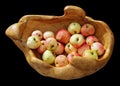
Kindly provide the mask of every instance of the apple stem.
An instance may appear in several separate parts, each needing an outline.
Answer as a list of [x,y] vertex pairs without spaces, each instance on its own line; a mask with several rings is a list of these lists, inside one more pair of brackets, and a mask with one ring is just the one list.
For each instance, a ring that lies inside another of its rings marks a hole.
[[36,42],[38,41],[34,38],[32,39]]
[[51,47],[51,50],[54,46],[53,44]]
[[92,55],[95,53],[91,52]]
[[77,38],[76,41],[79,41],[79,38]]

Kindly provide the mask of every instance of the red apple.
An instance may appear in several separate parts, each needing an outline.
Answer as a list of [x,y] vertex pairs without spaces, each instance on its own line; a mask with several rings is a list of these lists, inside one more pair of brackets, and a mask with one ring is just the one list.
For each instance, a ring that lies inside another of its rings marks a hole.
[[70,38],[70,43],[77,48],[79,48],[85,41],[84,37],[82,36],[84,35],[78,34],[73,34]]
[[98,41],[98,38],[95,36],[88,36],[86,39],[86,43],[91,46],[93,43]]
[[70,37],[70,33],[65,29],[59,29],[56,33],[55,37],[56,39],[57,40],[62,43],[65,44],[69,42]]
[[82,56],[85,50],[90,49],[88,44],[84,43],[79,49],[78,47],[78,54]]
[[89,23],[85,24],[81,27],[81,33],[83,36],[87,36],[92,35],[95,33],[95,29],[93,25],[91,24],[87,24]]
[[74,47],[71,43],[67,43],[65,46],[65,52],[68,54],[72,52],[77,52],[77,48]]
[[47,49],[46,45],[45,41],[46,42],[45,40],[41,40],[41,45],[37,48],[37,52],[41,54],[43,54],[46,49]]
[[43,38],[43,34],[40,30],[36,30],[32,32],[32,36],[38,36],[40,40]]
[[62,55],[58,55],[55,59],[55,66],[58,67],[62,67],[68,64],[67,57],[66,56],[61,54]]
[[54,51],[55,54],[58,55],[62,54],[63,53],[65,48],[63,44],[59,42],[57,42],[57,46],[55,50]]
[[74,56],[78,56],[80,55],[76,52],[72,52],[68,54],[67,57],[69,64],[71,61],[74,57]]
[[104,46],[102,46],[104,45],[99,42],[96,42],[91,45],[91,49],[96,51],[99,56],[102,55],[103,55],[103,54],[105,50]]
[[53,37],[54,39],[54,32],[50,31],[45,31],[43,34],[43,38],[46,39],[50,37]]

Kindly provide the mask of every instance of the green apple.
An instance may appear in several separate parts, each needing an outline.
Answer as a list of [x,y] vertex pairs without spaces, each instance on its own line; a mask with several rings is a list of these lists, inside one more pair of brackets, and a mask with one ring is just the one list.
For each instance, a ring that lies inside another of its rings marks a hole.
[[71,43],[67,43],[65,46],[65,52],[68,54],[72,52],[77,52],[77,48],[74,47]]
[[46,39],[52,37],[54,38],[54,32],[50,31],[45,31],[43,34],[43,38]]
[[49,64],[53,64],[55,61],[55,55],[51,52],[53,51],[47,50],[43,53],[42,57],[43,61]]
[[98,56],[96,51],[94,50],[87,49],[89,50],[85,50],[83,54],[83,57],[86,57],[92,59],[98,59]]
[[57,40],[55,38],[51,37],[49,38],[47,38],[46,41],[46,46],[48,50],[50,50],[54,51],[56,49],[57,45]]
[[30,49],[35,49],[39,47],[41,45],[41,41],[39,40],[38,36],[30,36],[29,38],[28,36],[27,43],[27,47],[32,48]]
[[74,47],[79,48],[85,41],[84,36],[81,34],[73,34],[70,38],[70,42]]
[[70,23],[70,25],[68,27],[68,31],[72,34],[80,33],[81,25],[80,24],[76,22],[74,22]]

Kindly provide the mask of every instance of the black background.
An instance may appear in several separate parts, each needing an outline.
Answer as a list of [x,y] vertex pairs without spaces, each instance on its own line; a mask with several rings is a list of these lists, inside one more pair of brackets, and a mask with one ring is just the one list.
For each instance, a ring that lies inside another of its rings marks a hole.
[[[94,85],[114,84],[119,84],[118,81],[118,80],[120,76],[119,72],[120,66],[118,63],[119,63],[120,53],[119,48],[120,50],[120,30],[119,25],[117,21],[119,21],[118,16],[119,8],[116,1],[104,0],[105,1],[99,0],[66,0],[62,1],[54,0],[42,0],[44,1],[38,0],[32,0],[34,1],[27,0],[21,1],[23,0],[18,1],[18,0],[13,1],[11,0],[10,2],[4,1],[3,0],[0,4],[0,55],[1,53],[0,58],[0,71],[2,75],[0,76],[1,80],[6,81],[2,84],[15,84],[15,83],[24,85],[25,83],[29,85],[33,84],[35,85],[39,84],[38,85],[44,84],[43,85],[49,84],[50,85],[64,85],[62,84],[71,85],[87,85],[85,84]],[[91,75],[80,79],[64,81],[65,80],[59,80],[47,77],[42,76],[39,74],[29,66],[23,54],[16,46],[5,34],[5,30],[12,24],[18,22],[19,19],[23,16],[29,14],[33,14],[52,15],[63,15],[63,10],[66,5],[75,5],[80,7],[84,9],[86,13],[86,15],[91,17],[97,20],[101,20],[107,23],[110,27],[114,34],[115,39],[115,43],[113,53],[110,60],[109,61],[106,66],[94,74]]]

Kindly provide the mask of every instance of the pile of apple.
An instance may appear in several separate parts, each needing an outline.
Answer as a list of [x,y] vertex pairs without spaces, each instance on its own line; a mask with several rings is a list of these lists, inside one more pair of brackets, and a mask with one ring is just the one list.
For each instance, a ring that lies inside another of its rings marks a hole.
[[87,23],[83,25],[81,25],[77,22],[73,22],[68,25],[68,28],[61,28],[57,31],[56,32],[48,31],[43,32],[39,30],[36,30],[31,33],[30,37],[28,37],[27,42],[27,46],[28,48],[36,50],[41,56],[41,59],[47,63],[53,65],[57,67],[61,67],[66,65],[70,63],[72,59],[76,56],[82,58],[91,58],[98,59],[99,57],[100,56],[104,54],[105,49],[103,45],[94,34],[95,34],[95,27],[91,24]]

